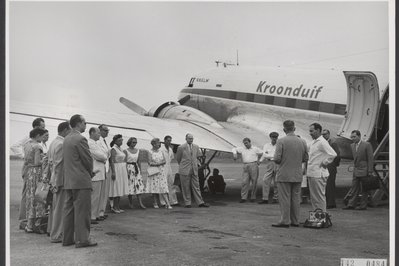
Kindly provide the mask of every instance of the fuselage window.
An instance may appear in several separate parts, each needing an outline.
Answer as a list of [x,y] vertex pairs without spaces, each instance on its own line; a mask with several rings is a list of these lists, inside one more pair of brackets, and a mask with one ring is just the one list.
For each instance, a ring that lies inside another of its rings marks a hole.
[[318,111],[319,111],[320,106],[320,102],[312,101],[310,101],[309,108],[309,110]]
[[286,103],[286,107],[288,107],[295,108],[296,104],[296,99],[288,98],[287,97]]
[[309,101],[307,100],[298,99],[297,98],[295,107],[298,109],[302,109],[304,110],[309,109]]

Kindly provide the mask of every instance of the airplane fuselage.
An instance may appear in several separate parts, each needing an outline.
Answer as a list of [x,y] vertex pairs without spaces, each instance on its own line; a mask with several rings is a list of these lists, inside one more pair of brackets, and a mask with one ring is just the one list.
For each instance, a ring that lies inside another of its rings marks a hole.
[[[311,139],[308,132],[309,125],[314,122],[318,122],[325,128],[330,130],[332,136],[336,136],[344,119],[346,110],[347,92],[347,85],[343,73],[339,71],[302,70],[286,68],[255,68],[231,67],[227,68],[216,68],[191,78],[189,84],[180,92],[179,99],[190,94],[190,100],[184,103],[207,114],[219,122],[231,122],[252,128],[255,134],[263,134],[262,138],[267,142],[266,136],[273,131],[278,131],[283,137],[282,122],[288,119],[295,121],[297,128],[296,133],[309,142]],[[349,139],[338,140],[343,143],[341,150],[346,153],[351,153],[348,149]]]

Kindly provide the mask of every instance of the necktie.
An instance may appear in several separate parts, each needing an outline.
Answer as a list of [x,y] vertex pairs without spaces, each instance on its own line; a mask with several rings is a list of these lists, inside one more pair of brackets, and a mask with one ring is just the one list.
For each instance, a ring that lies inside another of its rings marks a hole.
[[104,138],[104,142],[107,148],[108,148],[108,146],[106,140]]
[[192,145],[191,144],[189,145],[191,156],[192,154]]

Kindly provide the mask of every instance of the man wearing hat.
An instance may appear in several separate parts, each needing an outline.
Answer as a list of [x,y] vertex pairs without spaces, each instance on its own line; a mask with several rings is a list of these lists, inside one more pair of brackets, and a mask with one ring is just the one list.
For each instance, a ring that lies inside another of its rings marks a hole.
[[277,185],[275,181],[276,171],[277,166],[274,161],[274,156],[276,145],[275,147],[279,134],[276,132],[271,132],[269,135],[271,142],[264,145],[263,149],[263,153],[260,161],[266,161],[266,172],[263,178],[262,189],[262,200],[258,204],[268,204],[268,201],[271,183],[273,183],[273,203],[277,203],[278,201]]

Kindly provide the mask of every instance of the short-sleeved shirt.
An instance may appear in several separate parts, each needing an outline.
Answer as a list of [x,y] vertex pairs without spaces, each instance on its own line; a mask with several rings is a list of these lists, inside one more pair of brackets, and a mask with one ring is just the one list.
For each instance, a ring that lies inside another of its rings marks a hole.
[[251,148],[247,149],[249,148],[243,147],[233,148],[232,152],[235,154],[239,153],[242,155],[242,159],[243,163],[250,163],[258,161],[258,155],[262,155],[263,153],[263,151],[257,147],[255,146],[251,146]]

